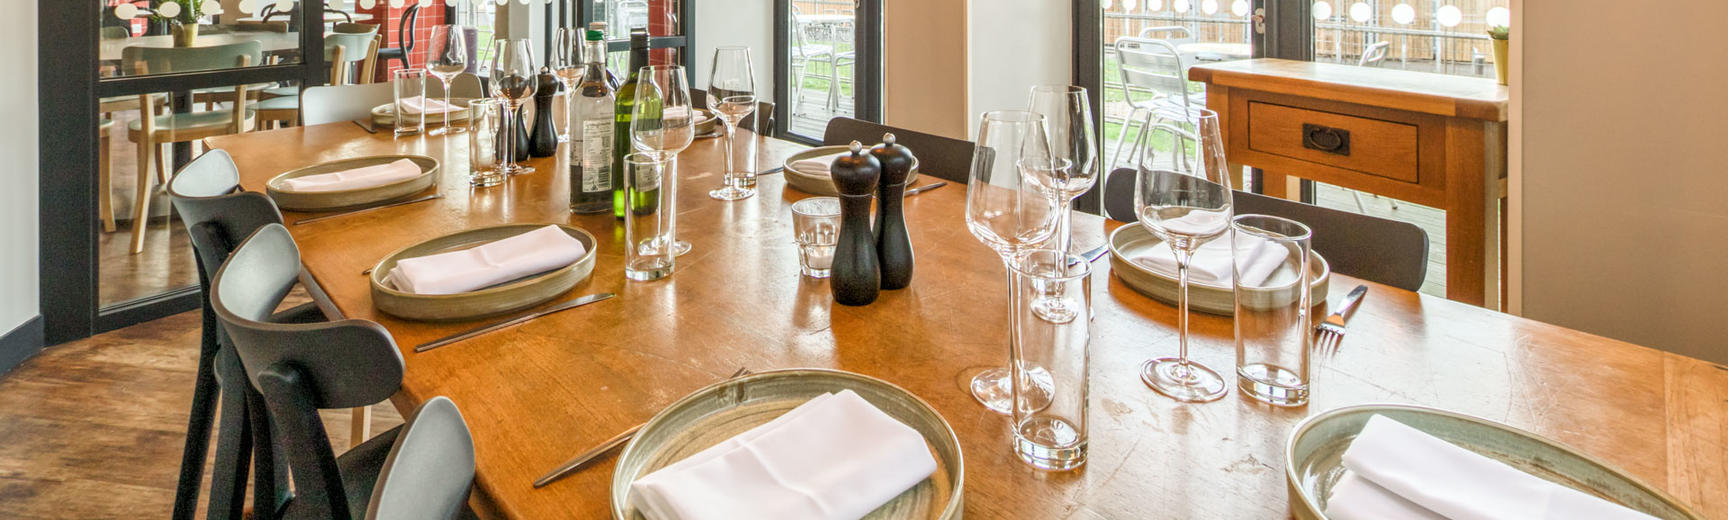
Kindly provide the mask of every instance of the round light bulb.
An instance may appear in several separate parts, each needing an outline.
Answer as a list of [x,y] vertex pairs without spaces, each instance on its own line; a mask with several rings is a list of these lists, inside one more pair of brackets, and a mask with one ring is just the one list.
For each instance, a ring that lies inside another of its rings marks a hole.
[[1373,8],[1364,2],[1356,2],[1349,7],[1349,15],[1351,19],[1359,23],[1366,22],[1372,17],[1373,12]]
[[1114,0],[1102,0],[1102,9],[1107,10],[1111,9],[1114,5]]
[[1442,26],[1449,27],[1456,27],[1462,20],[1462,12],[1457,6],[1447,5],[1439,8],[1436,15],[1437,19]]
[[1489,26],[1510,26],[1510,11],[1504,7],[1495,7],[1488,10],[1485,15],[1485,20]]
[[1217,13],[1220,7],[1217,0],[1202,0],[1201,7],[1202,12],[1208,15],[1212,15]]
[[1248,15],[1250,6],[1248,0],[1235,0],[1231,6],[1231,13],[1236,16],[1243,17]]
[[135,4],[129,3],[123,3],[114,8],[113,13],[116,18],[123,20],[130,20],[134,18],[138,15],[139,10]]
[[1391,12],[1391,16],[1396,23],[1406,25],[1410,24],[1414,21],[1416,14],[1414,8],[1408,4],[1399,4],[1394,6]]
[[1178,13],[1187,13],[1191,8],[1190,0],[1173,0],[1172,5],[1173,9]]
[[221,14],[224,12],[219,2],[213,1],[207,1],[201,5],[201,15],[212,16]]
[[156,13],[160,16],[168,18],[173,18],[178,16],[181,11],[181,7],[178,3],[171,1],[161,3],[157,6]]
[[295,4],[293,0],[278,0],[275,4],[274,10],[277,12],[286,13],[293,11],[295,8]]
[[1328,2],[1322,0],[1314,3],[1312,10],[1313,17],[1317,20],[1326,20],[1332,17],[1333,11],[1332,5]]
[[406,0],[388,0],[388,5],[393,9],[399,9],[404,8],[406,4]]
[[360,9],[369,10],[375,8],[376,4],[376,0],[358,0],[357,4]]

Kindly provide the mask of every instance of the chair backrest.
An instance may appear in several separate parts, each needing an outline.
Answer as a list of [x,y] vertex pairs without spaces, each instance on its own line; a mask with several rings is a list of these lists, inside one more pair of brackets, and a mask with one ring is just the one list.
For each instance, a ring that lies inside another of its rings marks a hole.
[[417,23],[419,3],[415,3],[407,7],[398,23],[398,36],[397,47],[404,51],[404,56],[413,49],[415,42],[413,35],[413,31]]
[[374,37],[373,33],[338,33],[326,33],[325,38],[324,52],[327,60],[331,60],[335,49],[341,48],[341,62],[346,63],[353,63],[365,60]]
[[884,133],[894,133],[898,143],[910,149],[918,157],[920,174],[963,184],[967,182],[976,145],[972,142],[903,129],[846,117],[837,117],[830,120],[824,133],[823,141],[824,145],[843,145],[855,140],[867,144],[880,143]]
[[122,48],[122,65],[129,74],[153,74],[221,69],[263,64],[263,48],[260,41],[246,41],[228,44],[203,47],[152,47],[135,45]]
[[474,452],[471,435],[459,410],[452,401],[442,396],[432,398],[419,406],[408,423],[402,428],[383,466],[372,493],[365,518],[369,520],[412,520],[457,518],[465,508],[475,471]]
[[[1413,224],[1343,211],[1236,190],[1232,195],[1235,214],[1263,214],[1291,219],[1307,225],[1313,232],[1311,247],[1326,259],[1332,271],[1412,291],[1420,290],[1426,275],[1429,244],[1425,231]],[[1136,169],[1122,168],[1112,172],[1106,180],[1104,207],[1107,217],[1124,222],[1136,222],[1134,200]]]
[[1380,41],[1365,47],[1363,52],[1360,57],[1358,65],[1363,66],[1376,64],[1384,60],[1388,53],[1391,42],[1387,41]]
[[304,90],[301,96],[301,119],[306,126],[349,120],[370,119],[372,108],[394,101],[392,84],[387,82],[355,85],[338,85],[310,87]]
[[1115,59],[1123,81],[1132,90],[1149,91],[1160,94],[1185,96],[1188,84],[1186,76],[1186,64],[1175,43],[1165,40],[1131,37],[1123,37],[1114,42]]
[[[769,101],[758,101],[756,110],[741,121],[740,126],[762,135],[772,135],[775,124],[774,116],[775,112],[775,105]],[[707,95],[696,95],[691,97],[693,106],[699,109],[709,109]]]
[[1177,45],[1192,43],[1196,41],[1191,32],[1187,27],[1179,26],[1158,26],[1143,28],[1137,35],[1139,38],[1164,40]]
[[[477,75],[465,72],[459,74],[452,80],[451,97],[456,98],[481,98],[486,97],[482,83]],[[435,78],[428,77],[426,83],[426,97],[437,98],[443,96],[443,84]]]

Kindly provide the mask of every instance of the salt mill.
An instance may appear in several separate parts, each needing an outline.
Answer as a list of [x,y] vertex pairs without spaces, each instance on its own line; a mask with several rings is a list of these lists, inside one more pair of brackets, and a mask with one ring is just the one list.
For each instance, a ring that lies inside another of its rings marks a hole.
[[849,154],[836,158],[831,166],[831,176],[841,203],[841,223],[831,270],[830,286],[836,303],[855,306],[871,304],[878,296],[881,279],[874,237],[871,230],[871,205],[883,168],[877,159],[865,151],[860,142],[852,141]]
[[913,276],[914,257],[903,213],[904,194],[910,173],[916,160],[910,149],[896,143],[896,135],[885,132],[882,143],[872,148],[870,154],[880,163],[882,172],[877,191],[877,207],[874,227],[875,241],[881,274],[881,290],[894,290],[908,287]]
[[554,124],[553,100],[561,86],[557,78],[544,66],[536,78],[536,89],[534,97],[535,119],[529,142],[529,155],[533,157],[549,157],[555,155],[558,141]]

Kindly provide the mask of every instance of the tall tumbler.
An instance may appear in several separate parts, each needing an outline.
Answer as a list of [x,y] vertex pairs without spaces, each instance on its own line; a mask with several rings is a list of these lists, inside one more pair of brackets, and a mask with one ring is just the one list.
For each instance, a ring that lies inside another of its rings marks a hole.
[[1090,315],[1090,264],[1082,257],[1051,249],[1034,249],[1018,253],[1012,261],[1018,330],[1010,362],[1013,397],[1012,418],[1015,452],[1020,459],[1039,469],[1060,471],[1078,468],[1085,463],[1088,443],[1088,416],[1090,319],[1050,320],[1036,311],[1034,302],[1050,288],[1060,288],[1082,318]]
[[[425,96],[426,74],[423,69],[401,69],[392,72],[394,99],[394,135],[398,137],[423,133],[425,129],[424,117],[419,107],[425,107]],[[411,115],[408,110],[410,106],[415,107]]]
[[1304,224],[1282,218],[1262,215],[1238,215],[1232,221],[1234,266],[1233,273],[1235,338],[1238,384],[1243,395],[1277,406],[1303,406],[1309,399],[1311,327],[1308,318],[1311,306],[1309,257],[1311,232]]
[[470,184],[474,187],[487,187],[501,184],[504,180],[505,175],[502,170],[501,156],[503,113],[508,109],[503,100],[491,98],[473,100],[469,105],[469,119],[471,130],[468,134],[470,171]]
[[667,277],[673,273],[675,255],[673,244],[675,233],[671,216],[675,213],[674,201],[668,195],[672,190],[660,189],[669,179],[672,154],[663,152],[643,152],[629,154],[624,158],[625,167],[624,176],[627,193],[625,219],[626,245],[626,277],[631,280],[646,281]]

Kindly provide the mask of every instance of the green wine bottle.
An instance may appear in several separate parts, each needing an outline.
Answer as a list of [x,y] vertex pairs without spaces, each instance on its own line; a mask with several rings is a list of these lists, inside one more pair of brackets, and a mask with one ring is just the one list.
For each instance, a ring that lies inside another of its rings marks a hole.
[[622,219],[626,210],[626,196],[635,196],[638,203],[653,203],[657,201],[657,193],[628,193],[623,176],[627,173],[623,158],[634,151],[631,135],[631,126],[636,94],[635,90],[640,68],[648,66],[648,35],[644,28],[636,28],[630,32],[630,57],[626,80],[616,89],[614,111],[615,117],[612,179],[614,210],[615,217]]

